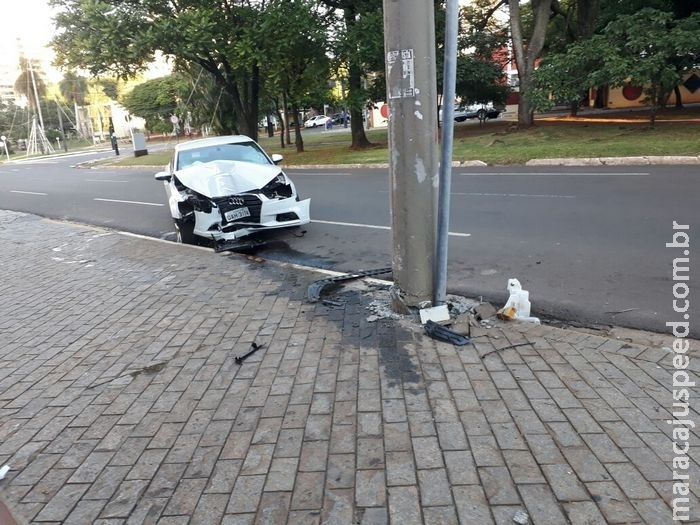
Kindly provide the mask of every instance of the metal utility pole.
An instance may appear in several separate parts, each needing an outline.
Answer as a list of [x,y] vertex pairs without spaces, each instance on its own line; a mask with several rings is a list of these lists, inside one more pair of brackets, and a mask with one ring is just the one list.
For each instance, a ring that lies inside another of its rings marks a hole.
[[393,297],[393,309],[403,312],[433,299],[438,179],[437,110],[434,10],[433,2],[422,0],[383,0],[387,93],[387,103],[389,107],[389,141],[391,192],[391,214],[393,241],[392,267],[394,280]]
[[448,243],[451,183],[451,170],[453,143],[454,121],[454,104],[456,84],[457,39],[458,33],[458,0],[447,0],[446,7],[445,47],[443,75],[442,134],[439,183],[439,195],[435,281],[433,306],[445,304],[446,298]]

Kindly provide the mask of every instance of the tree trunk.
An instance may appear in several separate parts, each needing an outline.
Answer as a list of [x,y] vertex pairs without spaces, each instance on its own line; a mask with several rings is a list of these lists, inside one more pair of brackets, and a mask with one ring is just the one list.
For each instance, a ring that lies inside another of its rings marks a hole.
[[283,91],[282,98],[283,103],[284,119],[286,124],[286,128],[285,135],[287,145],[291,145],[291,128],[293,124],[290,121],[289,117],[288,100],[287,93]]
[[259,69],[257,65],[252,66],[249,80],[244,80],[239,83],[237,78],[229,64],[225,64],[223,73],[206,62],[198,62],[202,67],[213,75],[216,81],[225,91],[229,95],[235,117],[236,132],[249,136],[257,142],[258,138],[258,121],[260,86]]
[[[365,132],[362,112],[363,108],[351,103],[350,107],[351,145],[351,149],[364,149],[372,145],[367,138]],[[360,65],[356,62],[354,56],[348,57],[348,93],[350,101],[359,99],[358,94],[362,92],[362,71]],[[348,30],[354,26],[356,22],[356,13],[354,8],[350,7],[344,9],[344,20]]]
[[579,107],[579,100],[574,100],[570,102],[570,116],[575,117],[577,116]]
[[600,0],[580,0],[576,2],[576,13],[577,11],[576,22],[577,26],[576,30],[577,34],[575,36],[577,40],[586,39],[593,35],[597,24],[600,11]]
[[682,109],[683,105],[681,96],[681,92],[678,85],[674,87],[675,101],[675,108]]
[[299,108],[294,104],[292,107],[295,118],[296,123],[295,128],[295,135],[296,149],[297,153],[304,153],[304,147],[303,138],[301,132],[301,126],[299,125],[300,119],[300,113]]
[[258,137],[259,100],[260,82],[259,68],[256,64],[252,66],[251,77],[249,81],[244,83],[244,100],[241,101],[244,108],[244,112],[241,119],[241,124],[242,134],[246,135],[257,141]]
[[527,42],[524,38],[519,1],[509,1],[509,15],[513,49],[515,55],[520,87],[520,100],[518,108],[518,128],[529,127],[533,125],[534,106],[530,98],[532,88],[532,74],[535,69],[536,61],[543,47],[550,13],[552,0],[532,0],[531,4],[534,16],[534,26]]

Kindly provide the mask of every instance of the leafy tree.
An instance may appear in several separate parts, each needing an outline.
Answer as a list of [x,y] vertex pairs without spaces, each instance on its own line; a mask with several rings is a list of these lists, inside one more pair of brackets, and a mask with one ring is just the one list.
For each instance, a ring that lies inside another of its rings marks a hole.
[[119,96],[119,84],[118,80],[109,78],[101,79],[100,78],[99,82],[102,88],[103,94],[111,100],[118,100]]
[[199,128],[205,127],[219,134],[225,134],[231,129],[236,129],[235,114],[229,99],[223,96],[223,90],[205,70],[199,65],[181,60],[174,60],[174,74],[181,78],[188,85],[186,93],[184,85],[179,88],[183,91],[178,95],[176,114],[186,122],[188,119],[191,126]]
[[582,95],[589,88],[589,76],[596,68],[600,67],[600,57],[590,56],[584,45],[570,45],[566,53],[553,53],[544,58],[538,68],[534,73],[531,99],[535,108],[541,110],[549,110],[556,104],[569,104],[572,110],[572,114],[576,114]]
[[504,104],[509,90],[501,65],[493,61],[489,61],[468,56],[458,56],[457,61],[455,94],[465,103],[483,103],[492,102],[496,104]]
[[[382,101],[386,96],[386,87],[378,78],[383,79],[384,61],[382,0],[321,0],[322,4],[337,14],[342,22],[336,33],[332,46],[337,65],[347,71],[347,104],[349,108],[352,143],[350,148],[357,149],[367,148],[371,146],[364,129],[363,112],[369,100],[376,99],[377,92],[383,92]],[[377,90],[377,86],[383,86],[383,90]],[[377,73],[377,77],[371,78]]]
[[552,0],[531,0],[530,5],[532,12],[532,22],[529,35],[524,32],[523,14],[520,7],[520,1],[508,1],[510,27],[513,49],[518,71],[520,91],[520,99],[518,107],[518,127],[530,127],[533,123],[535,107],[533,97],[533,74],[535,70],[537,61],[544,46],[547,27],[551,11]]
[[21,72],[14,85],[15,92],[23,96],[27,99],[29,107],[35,112],[37,111],[37,101],[35,95],[35,88],[39,101],[46,96],[47,88],[42,76],[30,63],[28,59],[20,57],[20,68]]
[[[152,0],[113,2],[102,0],[51,0],[52,5],[60,9],[55,18],[56,24],[61,30],[52,42],[59,66],[88,69],[95,76],[108,73],[127,79],[144,70],[158,50],[186,62],[197,65],[209,75],[221,90],[221,104],[230,107],[234,122],[223,131],[228,132],[241,132],[256,138],[260,89],[265,68],[274,68],[276,64],[259,61],[260,27],[264,20],[267,1],[223,0],[215,3],[208,0],[187,0],[183,2],[171,2],[167,0]],[[297,28],[301,33],[308,28]]]
[[472,21],[472,26],[466,37],[483,58],[502,45],[506,28],[493,19],[507,5],[508,19],[507,29],[510,36],[511,46],[518,72],[520,95],[518,110],[518,127],[532,126],[535,106],[532,93],[533,75],[545,43],[546,35],[552,11],[553,0],[533,0],[526,2],[519,0],[477,0],[470,8],[463,11],[465,18]]
[[[633,14],[621,16],[609,24],[601,35],[597,35],[586,44],[590,53],[598,52],[603,59],[601,68],[591,74],[589,82],[594,85],[609,84],[613,86],[633,85],[642,86],[646,101],[651,103],[654,110],[665,105],[670,94],[680,81],[682,73],[695,63],[700,53],[700,12],[682,20],[675,20],[671,12],[645,8]],[[653,123],[656,114],[653,110],[651,119]]]
[[[0,96],[0,135],[5,135],[8,139],[8,145],[9,153],[13,153],[13,143],[24,134],[25,127],[20,134],[20,119],[18,116],[21,112],[21,108],[15,105],[12,100],[3,100]],[[4,148],[0,147],[0,159],[2,159],[5,154]]]
[[141,117],[145,120],[147,129],[151,132],[166,132],[172,130],[173,125],[168,118],[178,113],[178,101],[186,98],[190,91],[189,82],[182,75],[173,75],[154,79],[135,86],[132,90],[121,98],[120,102],[131,114]]
[[86,78],[79,75],[72,71],[69,71],[64,74],[63,78],[59,83],[59,89],[64,100],[70,104],[76,104],[80,106],[85,104],[86,97],[88,90],[88,82]]
[[681,7],[681,4],[691,4],[697,0],[605,0],[601,0],[599,24],[596,28],[598,32],[602,31],[608,24],[620,16],[633,14],[645,8],[650,8],[662,11],[667,11],[675,13],[676,9]]
[[[607,25],[602,32],[585,41],[578,42],[570,46],[565,53],[550,59],[547,68],[542,68],[541,87],[548,89],[557,96],[566,95],[566,90],[577,83],[581,89],[603,85],[618,87],[629,85],[642,87],[645,101],[652,104],[651,122],[654,122],[656,108],[664,106],[671,92],[679,83],[684,72],[697,63],[700,52],[700,12],[680,20],[673,19],[673,12],[646,8],[632,14],[619,16]],[[556,77],[571,76],[571,84],[563,86],[555,81]],[[573,78],[572,73],[578,71],[590,71],[581,78]]]
[[700,0],[671,0],[672,8],[676,18],[678,19],[690,17],[693,13],[700,13]]
[[[482,10],[487,3],[480,0],[460,9],[455,93],[457,98],[466,103],[480,103],[493,102],[497,104],[504,104],[508,90],[507,80],[503,72],[504,62],[497,59],[501,50],[505,48],[507,32],[504,25],[490,15],[485,15]],[[444,6],[436,5],[435,19],[436,23],[437,77],[439,93],[444,93],[443,79],[444,75]]]
[[460,36],[458,46],[460,50],[473,50],[470,54],[484,61],[493,60],[495,51],[503,48],[507,45],[509,38],[509,30],[508,23],[503,21],[501,17],[494,15],[502,9],[504,2],[491,0],[475,0],[460,9]]
[[[276,34],[274,39],[263,39],[261,59],[270,60],[278,66],[267,76],[266,87],[270,93],[281,93],[284,99],[291,109],[295,122],[300,122],[300,108],[312,105],[329,97],[330,60],[326,52],[327,31],[328,21],[315,7],[313,3],[307,1],[289,2],[285,0],[272,0],[267,9],[261,27],[263,35]],[[304,149],[300,126],[296,125],[295,129],[296,149],[302,153]],[[300,26],[307,29],[303,32],[299,31]],[[287,117],[284,122],[290,122]]]

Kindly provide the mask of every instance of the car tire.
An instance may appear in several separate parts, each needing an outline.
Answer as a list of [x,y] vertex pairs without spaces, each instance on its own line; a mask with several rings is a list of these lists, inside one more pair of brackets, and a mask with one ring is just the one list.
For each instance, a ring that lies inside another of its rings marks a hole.
[[459,117],[455,117],[454,121],[455,120],[457,122],[463,122],[467,120],[467,117],[465,116],[461,116]]
[[176,236],[177,242],[184,244],[196,244],[196,237],[194,233],[193,234],[195,224],[193,220],[181,219],[177,219],[173,222],[175,222],[176,232]]

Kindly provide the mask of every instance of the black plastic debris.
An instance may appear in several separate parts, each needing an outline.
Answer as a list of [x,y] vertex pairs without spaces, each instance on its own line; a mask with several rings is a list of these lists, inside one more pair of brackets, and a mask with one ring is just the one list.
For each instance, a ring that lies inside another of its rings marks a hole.
[[265,246],[267,242],[263,240],[255,239],[248,239],[244,238],[242,239],[234,239],[227,241],[221,241],[215,244],[214,249],[216,253],[227,251],[244,252],[255,250]]
[[452,330],[429,319],[425,324],[424,327],[426,334],[432,338],[455,345],[460,346],[466,345],[471,343],[471,340],[467,337]]
[[263,347],[263,345],[258,345],[257,343],[253,342],[251,344],[251,349],[246,353],[244,355],[235,357],[235,363],[237,364],[241,364],[244,360],[255,352],[259,349]]
[[322,301],[322,304],[332,307],[343,307],[345,303],[338,301],[336,301],[327,299]]
[[307,297],[309,302],[316,302],[320,300],[321,295],[326,287],[342,282],[360,278],[389,273],[393,270],[390,266],[387,268],[360,271],[335,277],[332,277],[316,281],[310,284],[307,290]]

